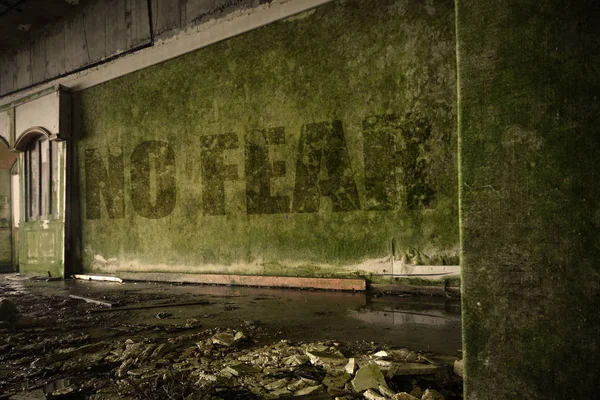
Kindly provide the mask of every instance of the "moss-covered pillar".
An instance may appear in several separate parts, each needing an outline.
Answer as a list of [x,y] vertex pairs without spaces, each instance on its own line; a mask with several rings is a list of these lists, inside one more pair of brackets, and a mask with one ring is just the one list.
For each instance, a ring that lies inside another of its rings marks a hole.
[[600,3],[596,0],[533,0],[475,1],[457,0],[457,13],[461,233],[463,286],[463,326],[466,376],[465,383],[467,399],[574,399],[597,398],[600,385],[600,289],[600,22]]

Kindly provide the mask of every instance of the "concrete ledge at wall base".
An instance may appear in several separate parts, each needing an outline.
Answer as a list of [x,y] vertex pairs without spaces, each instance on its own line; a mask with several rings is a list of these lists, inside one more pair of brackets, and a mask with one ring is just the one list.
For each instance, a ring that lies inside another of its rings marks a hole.
[[287,288],[310,289],[347,291],[366,291],[367,286],[365,279],[339,278],[320,278],[277,276],[234,275],[212,274],[189,274],[167,273],[120,272],[118,275],[122,280],[169,282],[242,286],[274,287]]
[[388,294],[399,295],[406,294],[410,295],[433,296],[443,296],[451,298],[460,298],[460,288],[451,286],[439,285],[430,285],[426,286],[407,284],[382,284],[372,283],[368,285],[368,291],[380,294]]

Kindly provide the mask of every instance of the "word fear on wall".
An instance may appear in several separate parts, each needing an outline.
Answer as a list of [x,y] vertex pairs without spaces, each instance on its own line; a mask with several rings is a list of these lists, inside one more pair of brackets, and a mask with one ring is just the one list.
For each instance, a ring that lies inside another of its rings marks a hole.
[[[302,127],[297,148],[293,196],[272,195],[272,179],[289,178],[285,161],[270,160],[270,149],[274,146],[286,146],[286,131],[284,126],[250,131],[244,135],[245,177],[241,178],[236,165],[229,165],[224,162],[224,152],[240,148],[238,135],[234,133],[198,136],[199,160],[202,184],[198,194],[199,209],[206,215],[226,215],[225,182],[245,179],[246,213],[251,214],[318,213],[322,197],[330,198],[332,212],[348,212],[364,210],[385,211],[403,208],[414,210],[429,208],[435,199],[435,192],[428,178],[428,145],[431,135],[431,126],[427,120],[410,115],[389,114],[365,118],[363,122],[363,141],[365,192],[361,202],[345,138],[342,122],[338,120],[306,124]],[[178,165],[176,156],[169,142],[152,140],[139,143],[130,155],[130,194],[132,207],[139,216],[154,219],[166,217],[173,212],[177,203],[177,175],[182,163]],[[111,147],[106,153],[95,147],[85,150],[86,214],[88,219],[102,218],[104,206],[108,218],[123,218],[125,214],[125,168],[123,150],[119,147]],[[178,173],[192,173],[181,169]]]

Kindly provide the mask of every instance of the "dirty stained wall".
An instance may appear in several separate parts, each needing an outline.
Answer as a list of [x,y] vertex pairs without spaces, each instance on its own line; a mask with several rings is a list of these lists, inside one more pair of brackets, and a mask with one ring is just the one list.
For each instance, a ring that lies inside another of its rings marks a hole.
[[600,316],[598,309],[600,294],[600,187],[598,183],[600,167],[600,105],[597,96],[600,91],[600,30],[596,17],[600,12],[600,3],[593,1],[457,2],[460,154],[461,158],[461,212],[463,332],[465,355],[465,397],[471,399],[573,399],[596,398],[599,385]]
[[81,220],[75,224],[73,251],[85,271],[229,272],[258,274],[327,276],[371,272],[392,274],[392,267],[413,264],[454,265],[458,263],[454,11],[452,2],[352,1],[333,3],[75,94],[73,104],[76,144],[74,207]]

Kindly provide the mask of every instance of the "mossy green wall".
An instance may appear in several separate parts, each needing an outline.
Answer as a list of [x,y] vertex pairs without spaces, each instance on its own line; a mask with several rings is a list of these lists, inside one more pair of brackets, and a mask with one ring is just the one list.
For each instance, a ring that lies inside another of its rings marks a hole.
[[75,234],[81,263],[86,271],[153,270],[193,272],[237,272],[294,275],[341,275],[363,270],[374,260],[389,266],[393,247],[398,263],[455,265],[458,261],[454,9],[452,1],[428,2],[354,0],[337,2],[78,93],[73,97],[79,186],[73,189],[81,211],[80,234]]
[[599,5],[598,1],[526,0],[498,2],[491,1],[469,2],[459,0],[457,4],[460,169],[463,314],[463,329],[466,363],[466,396],[470,399],[597,399],[600,377],[600,325],[598,308],[600,296],[600,130],[600,44]]

